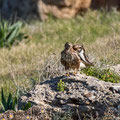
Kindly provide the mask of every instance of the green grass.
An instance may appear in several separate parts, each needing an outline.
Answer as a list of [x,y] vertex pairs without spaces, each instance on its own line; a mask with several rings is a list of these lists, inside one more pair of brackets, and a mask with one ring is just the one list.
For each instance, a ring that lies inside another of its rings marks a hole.
[[120,48],[119,50],[120,43],[119,36],[120,32],[119,27],[120,29],[120,12],[114,11],[107,13],[104,11],[89,11],[84,17],[80,16],[78,16],[75,18],[67,20],[63,19],[59,19],[49,18],[47,21],[43,22],[38,21],[34,21],[30,24],[26,24],[22,30],[22,32],[30,36],[30,40],[28,43],[22,42],[17,46],[14,46],[9,50],[5,48],[0,49],[0,89],[2,86],[5,91],[6,95],[10,92],[14,93],[15,92],[17,87],[24,91],[30,90],[32,86],[31,83],[31,78],[33,78],[36,82],[36,83],[41,81],[41,77],[42,73],[45,68],[44,64],[49,61],[48,59],[50,55],[54,53],[56,54],[55,59],[52,59],[56,62],[59,61],[60,53],[64,46],[65,42],[68,42],[80,44],[84,44],[87,54],[91,54],[92,57],[95,58],[95,62],[97,63],[116,64],[120,63]]
[[89,76],[92,76],[97,78],[101,80],[103,80],[107,82],[118,83],[120,82],[120,76],[109,69],[104,69],[92,67],[90,68],[86,68],[82,70],[82,72]]
[[[103,37],[113,32],[113,28],[115,31],[115,32],[119,32],[118,26],[114,25],[114,22],[118,24],[120,24],[116,22],[119,22],[120,18],[119,13],[115,12],[114,14],[112,13],[103,13],[99,11],[93,11],[95,12],[90,12],[85,15],[84,17],[78,16],[75,18],[68,20],[58,20],[50,18],[46,22],[40,23],[41,22],[34,23],[32,27],[33,27],[35,31],[32,33],[34,34],[33,36],[34,40],[38,42],[40,41],[44,44],[46,42],[51,43],[51,41],[54,42],[58,44],[63,44],[63,42],[69,41],[73,43],[77,39],[83,38],[81,40],[81,42],[85,42],[89,43],[93,42],[99,37]],[[34,25],[36,24],[36,26]]]

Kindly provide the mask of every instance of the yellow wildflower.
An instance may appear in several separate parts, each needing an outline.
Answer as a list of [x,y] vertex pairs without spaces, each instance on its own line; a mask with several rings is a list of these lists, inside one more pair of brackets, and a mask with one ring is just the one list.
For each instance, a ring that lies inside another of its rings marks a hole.
[[2,118],[2,120],[5,120],[5,118]]
[[13,114],[10,114],[9,117],[11,120],[13,118]]
[[44,113],[44,110],[41,110],[41,113]]
[[26,118],[27,120],[31,118],[29,117],[28,115]]

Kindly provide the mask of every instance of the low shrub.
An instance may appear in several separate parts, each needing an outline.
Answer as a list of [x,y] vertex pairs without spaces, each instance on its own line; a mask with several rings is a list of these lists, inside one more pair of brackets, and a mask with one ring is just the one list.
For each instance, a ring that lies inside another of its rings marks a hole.
[[27,102],[23,107],[22,105],[22,110],[26,110],[32,107],[32,103],[31,102]]
[[57,85],[57,90],[60,91],[64,91],[65,89],[65,84],[61,79]]
[[109,69],[103,69],[93,67],[87,68],[86,68],[81,71],[87,75],[95,77],[101,80],[103,80],[107,82],[118,83],[120,82],[120,76]]

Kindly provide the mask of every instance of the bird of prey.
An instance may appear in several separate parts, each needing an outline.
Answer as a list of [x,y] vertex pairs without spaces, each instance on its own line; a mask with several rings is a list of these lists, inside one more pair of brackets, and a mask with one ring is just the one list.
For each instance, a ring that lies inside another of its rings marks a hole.
[[78,54],[81,61],[80,64],[80,68],[86,68],[84,67],[94,66],[93,63],[90,62],[87,57],[85,53],[85,49],[84,49],[83,45],[73,45],[73,49],[76,51],[77,51]]
[[[65,70],[71,70],[69,69],[75,70],[73,71],[79,70],[80,64],[80,60],[81,62],[79,55],[77,51],[73,49],[73,45],[72,44],[67,42],[68,43],[65,43],[64,49],[61,53],[61,63],[65,68]],[[68,74],[69,76],[69,73]]]

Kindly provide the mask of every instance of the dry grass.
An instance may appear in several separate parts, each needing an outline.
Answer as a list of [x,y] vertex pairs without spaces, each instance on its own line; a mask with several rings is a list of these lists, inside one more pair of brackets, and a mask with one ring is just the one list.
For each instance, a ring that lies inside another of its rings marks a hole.
[[90,45],[86,45],[87,52],[88,50],[89,52],[90,53],[95,57],[95,62],[103,64],[103,63],[106,64],[119,64],[120,62],[120,39],[119,35],[113,34],[111,34],[111,35],[103,37],[104,38],[98,38],[94,43]]
[[35,80],[40,81],[40,78],[39,78],[43,63],[44,63],[45,58],[47,58],[49,54],[50,50],[51,52],[51,47],[47,48],[46,45],[37,44],[37,45],[34,43],[30,44],[29,46],[23,43],[22,42],[19,46],[13,47],[10,51],[7,49],[1,49],[0,56],[0,69],[1,67],[0,75],[1,87],[5,87],[6,90],[14,91],[18,86],[21,87],[23,87],[25,90],[30,87],[30,78],[34,78]]

